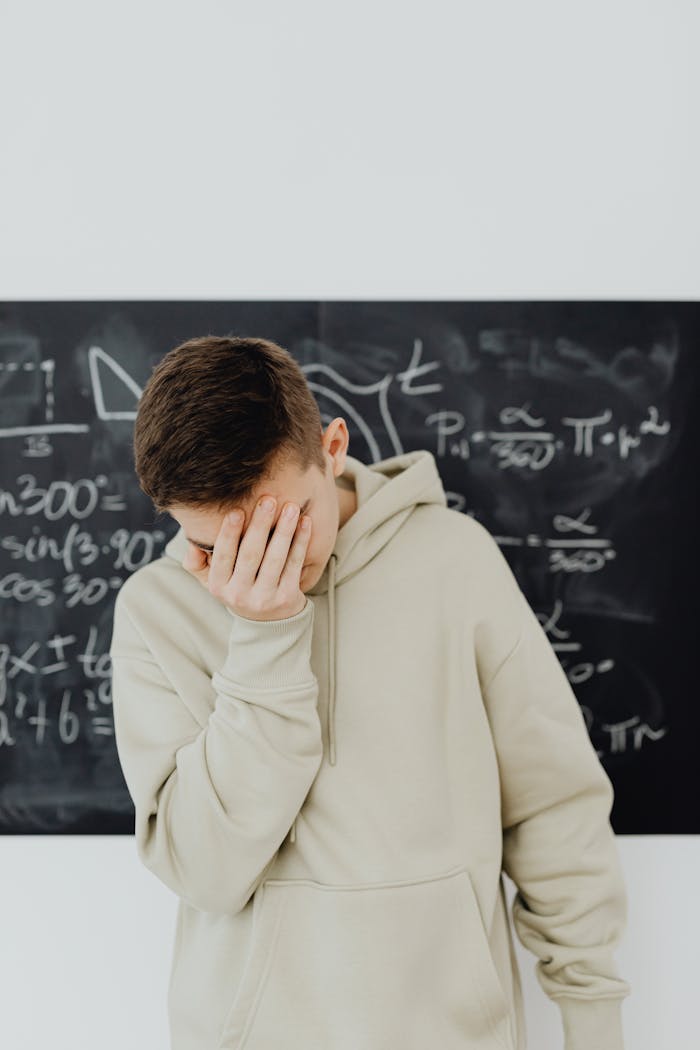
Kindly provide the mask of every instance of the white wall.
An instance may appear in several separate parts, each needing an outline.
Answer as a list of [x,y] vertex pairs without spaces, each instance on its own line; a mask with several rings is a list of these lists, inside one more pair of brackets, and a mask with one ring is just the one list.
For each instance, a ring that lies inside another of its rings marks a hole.
[[[690,0],[467,2],[245,2],[121,2],[4,0],[0,7],[0,298],[234,298],[681,299],[698,297],[700,232],[698,118],[700,8]],[[137,863],[132,838],[7,838],[1,839],[0,1044],[8,1050],[122,1050],[125,1045],[167,1050],[165,998],[176,899]],[[637,836],[618,839],[630,895],[630,928],[617,960],[634,991],[622,1007],[629,1050],[688,1050],[696,1045],[700,847],[696,837]],[[532,1050],[560,1050],[558,1010],[543,995],[533,975],[534,958],[519,947]]]

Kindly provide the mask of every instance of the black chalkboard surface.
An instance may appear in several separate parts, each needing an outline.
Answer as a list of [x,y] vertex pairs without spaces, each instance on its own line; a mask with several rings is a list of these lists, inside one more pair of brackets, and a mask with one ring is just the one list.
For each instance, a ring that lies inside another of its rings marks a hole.
[[555,649],[584,712],[592,741],[616,789],[612,823],[618,833],[694,833],[700,831],[696,753],[700,727],[695,668],[698,622],[696,557],[700,305],[695,302],[94,302],[26,301],[0,305],[0,609],[0,834],[133,833],[133,809],[118,763],[111,715],[109,646],[114,595],[128,575],[159,555],[178,526],[168,515],[156,516],[134,475],[131,442],[138,397],[153,367],[168,349],[187,338],[208,333],[265,336],[285,346],[303,366],[326,423],[340,414],[351,430],[350,453],[367,463],[422,447],[434,453],[451,506],[480,520],[496,538]]

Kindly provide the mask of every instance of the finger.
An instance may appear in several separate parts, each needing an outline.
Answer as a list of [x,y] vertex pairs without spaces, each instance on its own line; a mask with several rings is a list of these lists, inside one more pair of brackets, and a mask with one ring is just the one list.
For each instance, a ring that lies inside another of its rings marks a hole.
[[248,589],[255,583],[257,573],[264,555],[275,513],[276,501],[273,496],[267,498],[272,498],[273,503],[271,508],[263,506],[263,499],[259,500],[253,511],[250,522],[239,544],[237,554],[233,568],[233,576],[237,583]]
[[288,584],[299,588],[301,574],[307,551],[310,538],[312,521],[310,516],[304,515],[298,523],[295,535],[282,573],[279,582],[280,586]]
[[294,537],[300,510],[299,504],[288,502],[283,506],[282,511],[276,523],[274,532],[267,546],[257,575],[256,584],[271,590],[276,590],[287,559],[292,541]]
[[224,517],[214,544],[214,549],[210,556],[208,582],[209,587],[214,591],[225,586],[231,578],[239,549],[243,517],[241,511],[234,511]]

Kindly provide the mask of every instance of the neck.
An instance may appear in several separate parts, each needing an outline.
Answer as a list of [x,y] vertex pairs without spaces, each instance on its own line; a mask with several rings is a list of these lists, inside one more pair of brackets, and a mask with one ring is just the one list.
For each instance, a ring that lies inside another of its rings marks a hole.
[[357,509],[357,497],[354,489],[350,490],[338,486],[338,496],[340,513],[339,518],[339,528],[341,528]]

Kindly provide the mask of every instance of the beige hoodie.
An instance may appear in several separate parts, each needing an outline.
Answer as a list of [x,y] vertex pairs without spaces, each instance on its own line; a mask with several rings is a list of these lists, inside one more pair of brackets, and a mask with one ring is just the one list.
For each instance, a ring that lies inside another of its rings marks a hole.
[[340,483],[357,489],[358,509],[339,530],[332,556],[301,612],[287,619],[260,623],[236,615],[211,596],[181,565],[187,542],[179,529],[162,556],[131,575],[117,595],[111,648],[116,742],[125,779],[135,806],[139,860],[179,897],[167,1007],[173,1050],[520,1050],[526,1047],[521,991],[501,870],[518,888],[511,913],[519,940],[538,957],[536,978],[562,1011],[566,1050],[622,1050],[621,1002],[631,988],[618,974],[612,954],[625,928],[627,899],[609,816],[614,792],[589,739],[584,719],[565,673],[492,535],[472,517],[449,509],[433,455],[420,449],[367,466],[349,455]]

